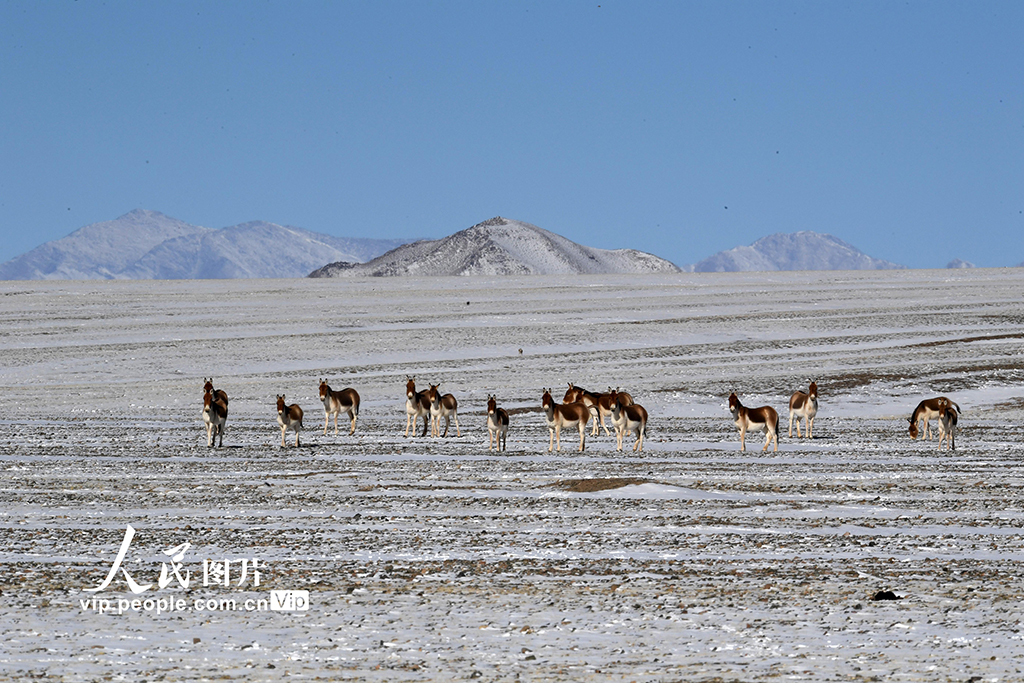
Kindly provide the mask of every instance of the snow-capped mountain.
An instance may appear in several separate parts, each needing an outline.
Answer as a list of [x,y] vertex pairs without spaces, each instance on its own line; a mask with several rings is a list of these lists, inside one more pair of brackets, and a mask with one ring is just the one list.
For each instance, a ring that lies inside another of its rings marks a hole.
[[310,270],[328,259],[363,261],[401,244],[403,240],[370,240],[338,238],[298,228],[257,221],[221,229],[174,238],[161,243],[118,275],[131,279],[288,278],[305,276]]
[[339,238],[298,228],[263,222],[253,222],[221,229],[212,229],[188,224],[155,211],[135,210],[114,220],[85,226],[64,238],[47,243],[0,266],[0,279],[116,279],[277,278],[304,277],[310,270],[330,261],[365,261],[409,241],[347,238]]
[[166,240],[209,232],[209,228],[192,225],[157,212],[138,209],[125,214],[114,220],[87,225],[58,240],[48,242],[0,265],[0,280],[51,279],[113,279],[152,249]]
[[715,254],[693,265],[694,272],[782,271],[793,270],[877,270],[906,268],[901,265],[868,256],[851,245],[831,235],[805,231],[793,233],[779,233],[767,236],[748,246],[741,246]]
[[647,253],[629,249],[605,250],[584,246],[531,224],[500,217],[496,217],[439,240],[426,240],[401,246],[364,264],[332,263],[311,273],[310,277],[434,275],[516,275],[539,274],[679,272],[679,268],[669,261]]

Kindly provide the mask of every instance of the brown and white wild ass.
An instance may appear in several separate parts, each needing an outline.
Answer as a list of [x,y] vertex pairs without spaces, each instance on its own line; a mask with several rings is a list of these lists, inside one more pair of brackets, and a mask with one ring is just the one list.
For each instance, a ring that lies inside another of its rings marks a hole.
[[331,389],[326,379],[319,379],[319,395],[324,407],[325,415],[324,436],[327,432],[330,416],[334,416],[335,435],[338,435],[338,420],[339,414],[344,413],[350,417],[350,435],[354,434],[356,429],[356,421],[359,413],[360,399],[358,392],[352,388],[347,388],[337,391]]
[[[931,441],[932,435],[929,424],[930,420],[939,418],[939,404],[940,400],[944,399],[960,413],[960,407],[955,403],[943,396],[924,400],[919,403],[908,420],[909,422],[909,434],[913,439],[917,439],[920,434],[922,440],[926,439]],[[923,430],[919,428],[919,423],[924,422]]]
[[764,406],[756,408],[748,408],[742,405],[735,393],[732,393],[729,398],[729,408],[741,435],[741,450],[745,452],[745,435],[748,429],[763,430],[767,436],[762,452],[767,451],[768,445],[774,440],[774,450],[778,451],[778,426],[779,418],[776,410],[768,406]]
[[489,395],[487,405],[487,428],[489,432],[489,451],[493,450],[496,442],[498,451],[507,450],[507,435],[509,428],[509,413],[504,409],[496,406],[496,396]]
[[795,417],[798,438],[801,438],[800,427],[800,418],[804,419],[805,431],[808,439],[813,439],[812,433],[814,420],[818,409],[818,389],[815,382],[811,382],[807,393],[798,390],[792,394],[789,403],[789,437],[792,437],[794,419]]
[[958,425],[958,413],[951,401],[944,397],[938,398],[938,426],[939,436],[938,447],[940,451],[944,440],[946,441],[948,450],[955,450],[955,436]]
[[[431,437],[442,437],[446,436],[452,419],[454,419],[457,429],[457,435],[461,436],[457,415],[457,399],[451,394],[441,394],[438,390],[440,383],[436,385],[429,385],[427,396],[430,405]],[[440,419],[445,418],[446,424],[444,434],[440,433]]]
[[207,430],[208,440],[208,447],[213,447],[214,441],[219,435],[219,446],[223,447],[223,434],[228,413],[228,396],[223,390],[214,390],[212,378],[204,379],[204,405],[202,415]]
[[409,377],[407,383],[407,389],[406,393],[407,397],[406,409],[407,415],[407,424],[405,436],[409,435],[410,424],[415,437],[416,422],[422,417],[424,421],[423,431],[421,436],[425,436],[427,431],[430,415],[430,404],[426,390],[417,392],[415,388],[415,377]]
[[580,442],[579,451],[583,452],[585,448],[585,429],[591,415],[589,408],[581,402],[558,404],[553,401],[550,389],[545,389],[542,398],[542,405],[550,435],[549,446],[549,453],[557,442],[557,450],[560,450],[560,432],[563,427],[575,427],[579,430]]
[[627,433],[636,434],[637,440],[633,448],[634,452],[642,451],[644,439],[646,435],[646,426],[648,419],[648,412],[641,406],[631,402],[627,405],[622,399],[622,395],[612,389],[611,394],[612,399],[611,420],[617,436],[617,450],[622,451],[624,438]]
[[303,411],[299,405],[295,404],[285,406],[285,395],[277,395],[277,421],[281,428],[281,446],[286,448],[285,435],[287,430],[292,429],[296,435],[295,447],[300,446],[299,433],[302,429]]

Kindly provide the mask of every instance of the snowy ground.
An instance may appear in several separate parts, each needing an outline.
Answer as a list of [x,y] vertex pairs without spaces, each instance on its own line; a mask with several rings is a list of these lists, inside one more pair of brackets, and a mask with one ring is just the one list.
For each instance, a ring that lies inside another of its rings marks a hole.
[[[62,680],[480,680],[497,681],[1024,680],[1024,354],[1024,269],[996,270],[428,279],[0,283],[0,421],[6,437],[0,453],[0,677]],[[570,381],[595,390],[627,388],[652,416],[644,454],[615,453],[613,439],[601,434],[579,455],[571,436],[551,455],[539,410],[542,386],[561,394]],[[779,452],[762,454],[755,435],[743,454],[725,400],[735,390],[747,405],[772,404],[785,420],[788,395],[817,380],[822,402],[813,442],[782,436]],[[405,438],[404,384],[411,374],[421,386],[438,381],[459,399],[462,436]],[[965,411],[955,454],[908,438],[906,416],[921,397],[949,395]],[[316,381],[357,388],[364,398],[356,436],[323,434]],[[224,449],[207,449],[200,417],[203,376],[211,376],[232,398]],[[489,455],[483,412],[489,392],[513,413],[508,453]],[[301,448],[281,449],[274,403],[281,392],[307,412]],[[274,590],[307,590],[308,611],[247,610]],[[137,530],[121,568],[150,589],[133,596],[122,573],[99,592],[129,525]],[[165,551],[182,545],[190,584],[158,586],[161,566],[175,566]],[[231,561],[232,586],[203,586],[203,561]],[[242,558],[256,559],[262,583],[237,585]],[[117,615],[117,601],[135,599],[141,606]],[[872,601],[879,590],[892,590],[902,600]],[[156,612],[160,599],[185,608]]]

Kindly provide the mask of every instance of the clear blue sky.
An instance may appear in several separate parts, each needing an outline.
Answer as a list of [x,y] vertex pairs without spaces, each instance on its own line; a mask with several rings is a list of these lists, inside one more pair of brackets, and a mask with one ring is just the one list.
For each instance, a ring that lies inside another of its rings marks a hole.
[[143,207],[210,228],[261,219],[342,236],[444,236],[496,215],[527,221],[593,247],[634,247],[686,264],[772,233],[810,230],[834,234],[871,255],[915,267],[941,267],[956,257],[984,266],[1016,265],[1024,253],[1024,2],[694,2],[548,1],[384,2],[156,2],[0,0],[0,262],[82,227]]

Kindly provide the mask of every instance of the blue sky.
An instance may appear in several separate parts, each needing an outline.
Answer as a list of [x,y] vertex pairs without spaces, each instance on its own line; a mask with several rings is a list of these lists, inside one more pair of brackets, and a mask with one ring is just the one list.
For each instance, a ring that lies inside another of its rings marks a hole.
[[91,223],[144,207],[211,228],[260,219],[347,237],[444,236],[496,215],[527,221],[593,247],[634,247],[686,264],[772,233],[810,230],[834,234],[871,255],[915,267],[941,267],[956,257],[984,266],[1017,265],[1024,256],[1024,2],[478,2],[47,2],[2,0],[0,18],[0,262]]

